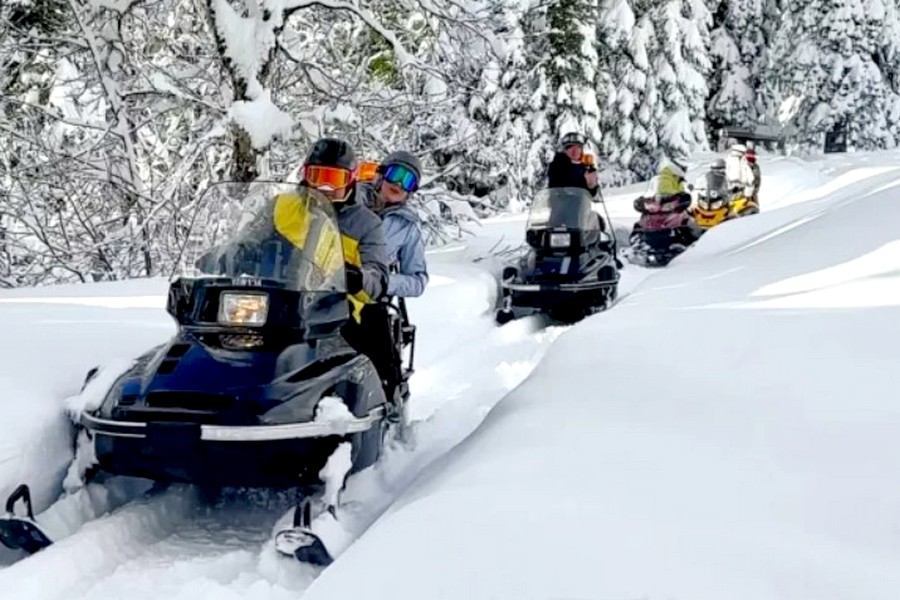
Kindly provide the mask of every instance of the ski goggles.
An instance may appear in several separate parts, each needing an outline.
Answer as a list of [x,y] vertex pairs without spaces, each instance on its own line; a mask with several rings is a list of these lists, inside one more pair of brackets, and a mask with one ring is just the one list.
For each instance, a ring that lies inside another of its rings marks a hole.
[[308,165],[304,167],[304,181],[314,188],[336,190],[347,187],[353,181],[353,172],[346,169],[335,167],[315,165]]
[[384,181],[401,187],[405,192],[410,193],[416,190],[418,186],[418,178],[413,170],[403,165],[393,164],[387,166],[384,170],[382,176]]

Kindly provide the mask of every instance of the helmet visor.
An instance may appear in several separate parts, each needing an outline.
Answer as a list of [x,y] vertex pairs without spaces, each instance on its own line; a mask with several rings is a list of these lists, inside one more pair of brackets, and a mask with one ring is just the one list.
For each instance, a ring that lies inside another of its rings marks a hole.
[[309,165],[304,168],[304,179],[311,187],[322,190],[338,190],[346,187],[351,183],[353,174],[348,170],[336,167],[313,165]]
[[415,191],[418,186],[418,178],[414,172],[406,166],[394,164],[386,167],[383,174],[383,179],[389,183],[400,186],[405,191],[409,193]]

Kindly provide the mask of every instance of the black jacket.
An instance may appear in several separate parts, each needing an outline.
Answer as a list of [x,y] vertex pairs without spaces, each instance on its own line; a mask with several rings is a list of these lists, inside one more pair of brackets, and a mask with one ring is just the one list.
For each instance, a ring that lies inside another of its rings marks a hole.
[[573,163],[569,157],[563,152],[557,152],[549,166],[548,173],[548,188],[555,188],[569,187],[578,188],[582,188],[588,190],[592,196],[597,194],[599,184],[593,188],[589,188],[585,179],[585,174],[588,168],[584,165],[579,163]]

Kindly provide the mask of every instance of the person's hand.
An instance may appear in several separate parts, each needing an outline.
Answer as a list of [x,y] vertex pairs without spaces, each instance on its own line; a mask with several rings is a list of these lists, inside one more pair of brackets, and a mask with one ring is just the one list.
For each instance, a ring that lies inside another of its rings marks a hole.
[[585,179],[587,184],[589,188],[597,187],[598,181],[598,171],[585,171]]
[[347,291],[351,294],[355,294],[359,292],[363,289],[363,275],[360,268],[350,263],[345,263],[345,267],[347,287]]

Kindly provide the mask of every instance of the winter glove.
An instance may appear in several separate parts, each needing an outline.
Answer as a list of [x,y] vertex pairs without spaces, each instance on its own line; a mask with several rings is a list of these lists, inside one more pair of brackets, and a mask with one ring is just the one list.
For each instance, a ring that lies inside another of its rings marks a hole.
[[355,294],[363,290],[363,275],[361,269],[358,267],[349,263],[345,263],[345,267],[347,287],[347,291],[351,294]]

